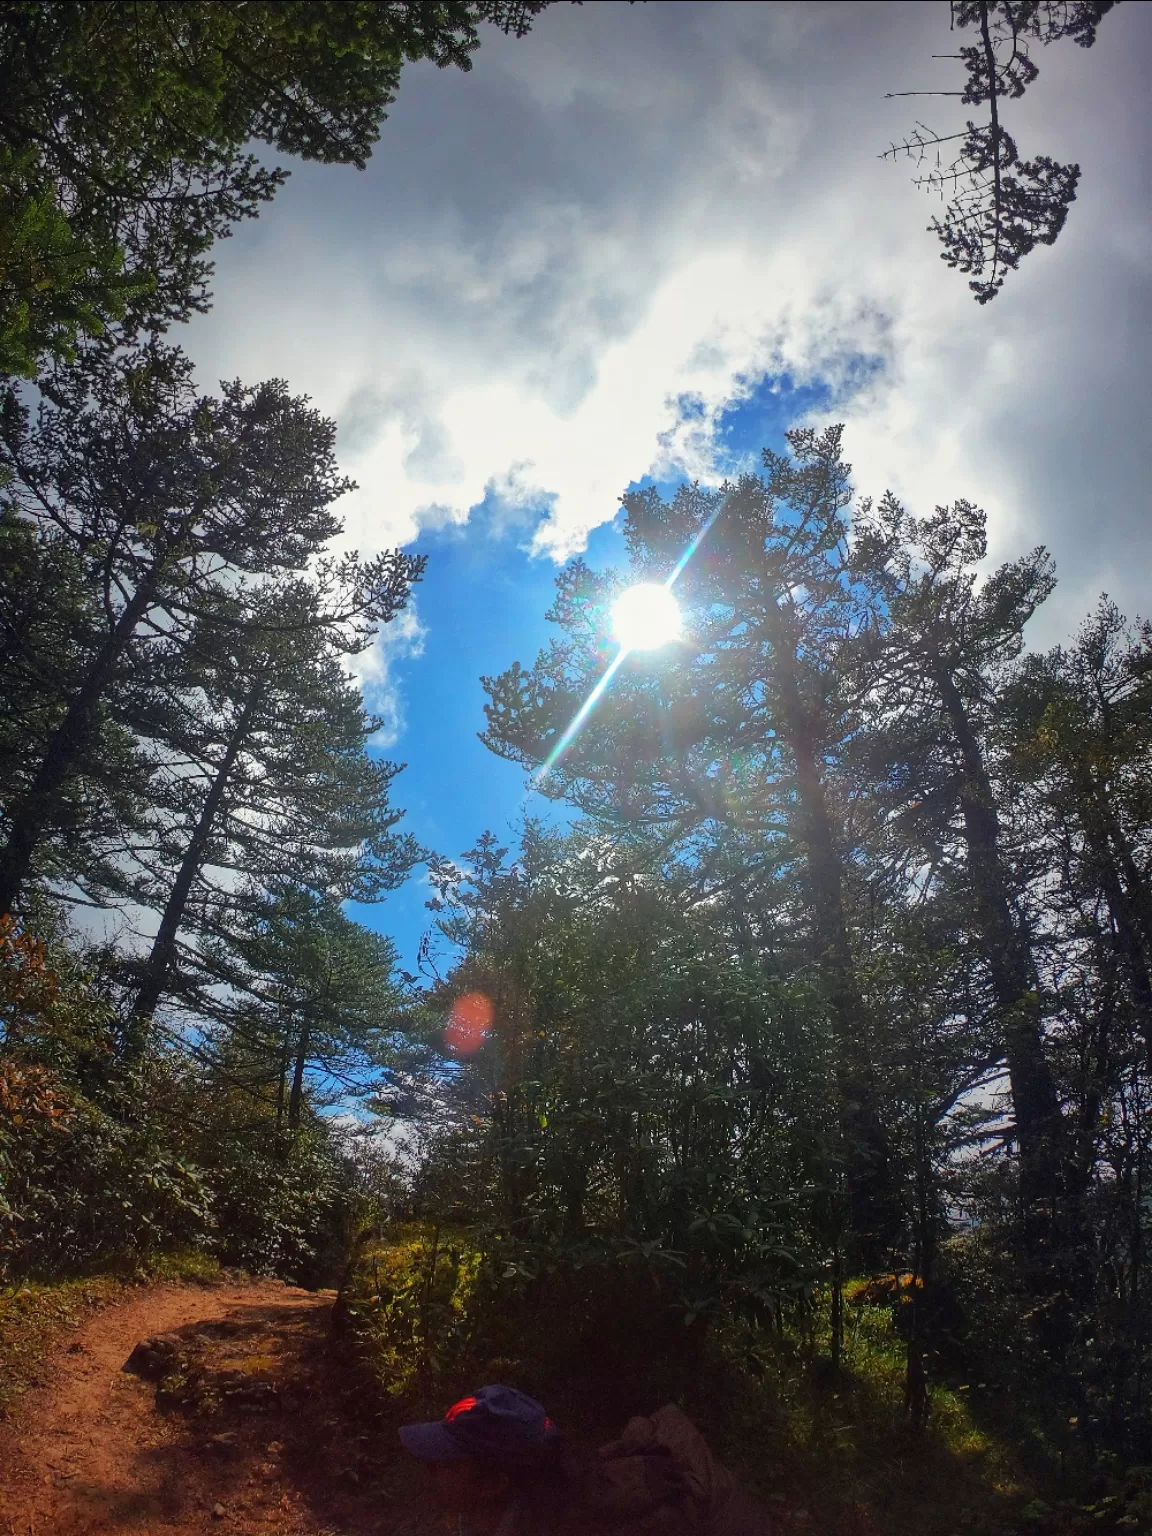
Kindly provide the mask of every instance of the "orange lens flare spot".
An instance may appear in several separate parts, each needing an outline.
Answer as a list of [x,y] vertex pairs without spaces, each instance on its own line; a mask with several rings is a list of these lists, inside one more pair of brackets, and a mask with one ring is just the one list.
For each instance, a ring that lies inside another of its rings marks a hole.
[[484,992],[476,991],[465,994],[454,1003],[449,1020],[444,1032],[445,1046],[457,1056],[467,1056],[475,1053],[483,1043],[491,1029],[494,1011],[491,999]]

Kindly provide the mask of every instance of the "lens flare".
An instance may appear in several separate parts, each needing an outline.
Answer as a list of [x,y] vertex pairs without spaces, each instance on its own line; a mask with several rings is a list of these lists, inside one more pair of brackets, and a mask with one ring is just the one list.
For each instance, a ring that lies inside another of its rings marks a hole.
[[[614,629],[621,648],[532,778],[533,785],[540,785],[555,767],[604,693],[631,650],[655,648],[677,637],[680,631],[679,610],[671,590],[697,551],[728,502],[730,493],[719,498],[711,513],[689,542],[672,571],[662,585],[642,584],[625,591],[613,612]],[[629,604],[624,619],[624,626],[631,632],[634,606],[662,616],[666,626],[671,613],[675,621],[661,638],[653,639],[659,625],[636,617],[635,637],[625,638],[618,615],[627,599]],[[660,594],[656,596],[632,597],[635,593]]]
[[494,1014],[492,1000],[480,990],[461,995],[453,1005],[449,1019],[444,1031],[444,1044],[455,1056],[469,1056],[477,1052],[490,1032]]
[[614,606],[612,613],[613,632],[624,650],[650,650],[665,645],[679,636],[681,624],[679,607],[674,596],[666,585],[643,583],[631,587],[624,591]]

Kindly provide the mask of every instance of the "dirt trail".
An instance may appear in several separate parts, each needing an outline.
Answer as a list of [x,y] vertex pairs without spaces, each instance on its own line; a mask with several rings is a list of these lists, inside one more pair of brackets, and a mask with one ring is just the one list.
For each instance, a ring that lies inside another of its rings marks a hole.
[[[209,1531],[224,1536],[274,1532],[278,1536],[377,1536],[397,1530],[397,1508],[372,1485],[369,1434],[360,1435],[337,1398],[328,1329],[331,1299],[264,1281],[210,1289],[177,1285],[154,1288],[87,1321],[44,1368],[45,1385],[27,1393],[13,1422],[0,1427],[0,1533],[4,1536],[182,1536]],[[159,1385],[122,1369],[139,1340],[159,1334],[176,1334],[177,1366]]]

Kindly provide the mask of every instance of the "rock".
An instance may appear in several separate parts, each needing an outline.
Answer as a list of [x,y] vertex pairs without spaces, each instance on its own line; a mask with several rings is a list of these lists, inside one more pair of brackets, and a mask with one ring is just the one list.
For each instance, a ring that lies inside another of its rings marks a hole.
[[183,1341],[176,1334],[163,1334],[146,1338],[136,1345],[122,1369],[147,1379],[158,1380],[171,1373],[183,1347]]
[[213,1517],[217,1519],[221,1519],[225,1517],[226,1512],[225,1508],[221,1503],[217,1502],[213,1507],[212,1512]]
[[251,1381],[242,1386],[226,1390],[224,1396],[230,1404],[249,1411],[271,1411],[280,1407],[278,1391],[270,1383],[263,1381]]

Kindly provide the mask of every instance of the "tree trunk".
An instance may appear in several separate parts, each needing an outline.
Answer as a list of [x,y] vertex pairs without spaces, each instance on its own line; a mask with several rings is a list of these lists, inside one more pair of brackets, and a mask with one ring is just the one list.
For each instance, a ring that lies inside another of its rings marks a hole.
[[1115,927],[1116,945],[1129,985],[1131,998],[1150,1065],[1152,1058],[1152,924],[1148,911],[1148,895],[1130,846],[1107,801],[1106,795],[1086,771],[1078,774],[1080,795],[1084,808],[1084,829],[1093,863]]
[[152,1018],[169,976],[176,950],[176,940],[192,885],[202,866],[208,844],[235,764],[251,733],[253,722],[263,695],[265,680],[260,676],[253,684],[218,767],[169,895],[143,975],[126,1034],[125,1053],[130,1059],[138,1059],[145,1049]]
[[278,1131],[284,1122],[288,1067],[290,1060],[287,1047],[286,1034],[281,1050],[277,1092],[276,1122]]
[[846,1145],[846,1179],[851,1224],[865,1268],[878,1269],[889,1257],[901,1229],[899,1201],[893,1185],[889,1139],[880,1117],[875,1090],[870,1078],[864,1004],[860,993],[845,911],[843,864],[834,833],[824,785],[818,729],[802,697],[794,632],[777,606],[768,607],[766,625],[775,656],[783,734],[793,757],[801,815],[801,834],[806,854],[806,873],[817,944],[817,960],[838,1035],[838,1086]]
[[1037,976],[1029,944],[1014,916],[1001,857],[999,820],[982,752],[951,670],[938,662],[934,678],[961,755],[963,771],[961,799],[969,875],[975,903],[977,925],[984,944],[1003,1036],[1020,1154],[1022,1198],[1026,1214],[1046,1205],[1054,1207],[1060,1194],[1062,1123],[1056,1086],[1044,1051]]
[[40,766],[27,793],[10,809],[11,832],[0,856],[0,918],[13,910],[27,879],[36,849],[58,812],[62,787],[79,765],[90,743],[98,705],[143,615],[152,604],[162,567],[159,562],[138,586],[94,660],[62,720],[49,739]]
[[291,1130],[298,1130],[301,1120],[305,1069],[307,1065],[311,1031],[307,1016],[304,1017],[299,1036],[288,1105],[288,1125]]

